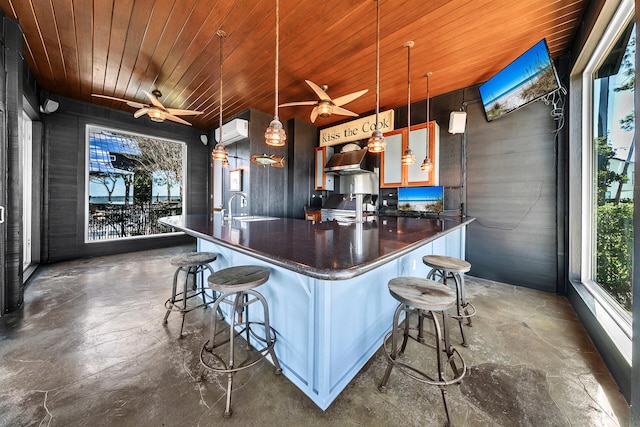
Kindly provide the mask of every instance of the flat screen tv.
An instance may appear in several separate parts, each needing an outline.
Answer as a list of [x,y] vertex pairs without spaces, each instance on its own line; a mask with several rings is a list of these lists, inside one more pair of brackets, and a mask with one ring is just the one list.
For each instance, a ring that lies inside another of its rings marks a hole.
[[425,186],[423,187],[402,187],[398,189],[398,210],[410,212],[415,212],[438,213],[443,212],[444,208],[444,186]]
[[560,88],[558,76],[550,56],[546,40],[542,39],[490,79],[479,87],[480,94],[487,120],[491,121],[503,116],[541,98],[550,93]]

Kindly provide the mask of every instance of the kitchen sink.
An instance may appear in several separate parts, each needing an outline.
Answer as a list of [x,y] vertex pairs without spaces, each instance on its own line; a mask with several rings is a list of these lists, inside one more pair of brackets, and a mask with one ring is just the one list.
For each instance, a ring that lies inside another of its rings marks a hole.
[[241,216],[233,217],[234,220],[237,220],[243,222],[249,222],[266,221],[277,220],[281,218],[277,217],[266,216],[252,215],[247,215],[245,216]]

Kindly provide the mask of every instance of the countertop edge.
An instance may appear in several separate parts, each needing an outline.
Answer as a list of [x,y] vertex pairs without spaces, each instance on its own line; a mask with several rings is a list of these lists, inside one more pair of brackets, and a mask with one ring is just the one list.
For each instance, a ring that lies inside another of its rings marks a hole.
[[287,260],[284,260],[244,246],[231,243],[186,227],[180,226],[166,220],[168,217],[162,217],[157,220],[164,225],[174,228],[194,237],[205,240],[273,264],[280,267],[314,278],[322,280],[347,280],[363,274],[402,256],[412,251],[417,248],[448,234],[473,222],[476,218],[472,217],[460,218],[460,223],[445,231],[436,234],[427,238],[420,240],[392,253],[380,257],[373,261],[357,267],[344,269],[319,269]]

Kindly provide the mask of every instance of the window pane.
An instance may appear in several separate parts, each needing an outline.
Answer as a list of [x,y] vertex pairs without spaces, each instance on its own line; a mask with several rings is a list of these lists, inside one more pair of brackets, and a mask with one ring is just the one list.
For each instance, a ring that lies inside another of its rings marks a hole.
[[183,199],[183,143],[147,137],[93,127],[88,128],[88,192],[89,196],[87,241],[115,239],[172,232],[174,230],[156,223],[159,217],[170,215],[178,215],[182,213]]
[[633,208],[633,198],[635,150],[634,108],[635,74],[635,24],[631,23],[617,41],[595,73],[594,84],[594,176],[596,181],[593,194],[594,200],[594,267],[593,276],[596,282],[618,302],[622,308],[631,314],[632,290]]

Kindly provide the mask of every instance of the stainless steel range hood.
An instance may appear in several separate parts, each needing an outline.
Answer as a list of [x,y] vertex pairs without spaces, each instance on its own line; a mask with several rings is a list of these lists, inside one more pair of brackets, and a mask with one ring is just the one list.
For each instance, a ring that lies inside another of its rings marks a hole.
[[365,156],[368,150],[366,148],[358,150],[341,153],[336,153],[329,159],[324,168],[324,171],[329,174],[345,175],[372,172],[366,168]]

